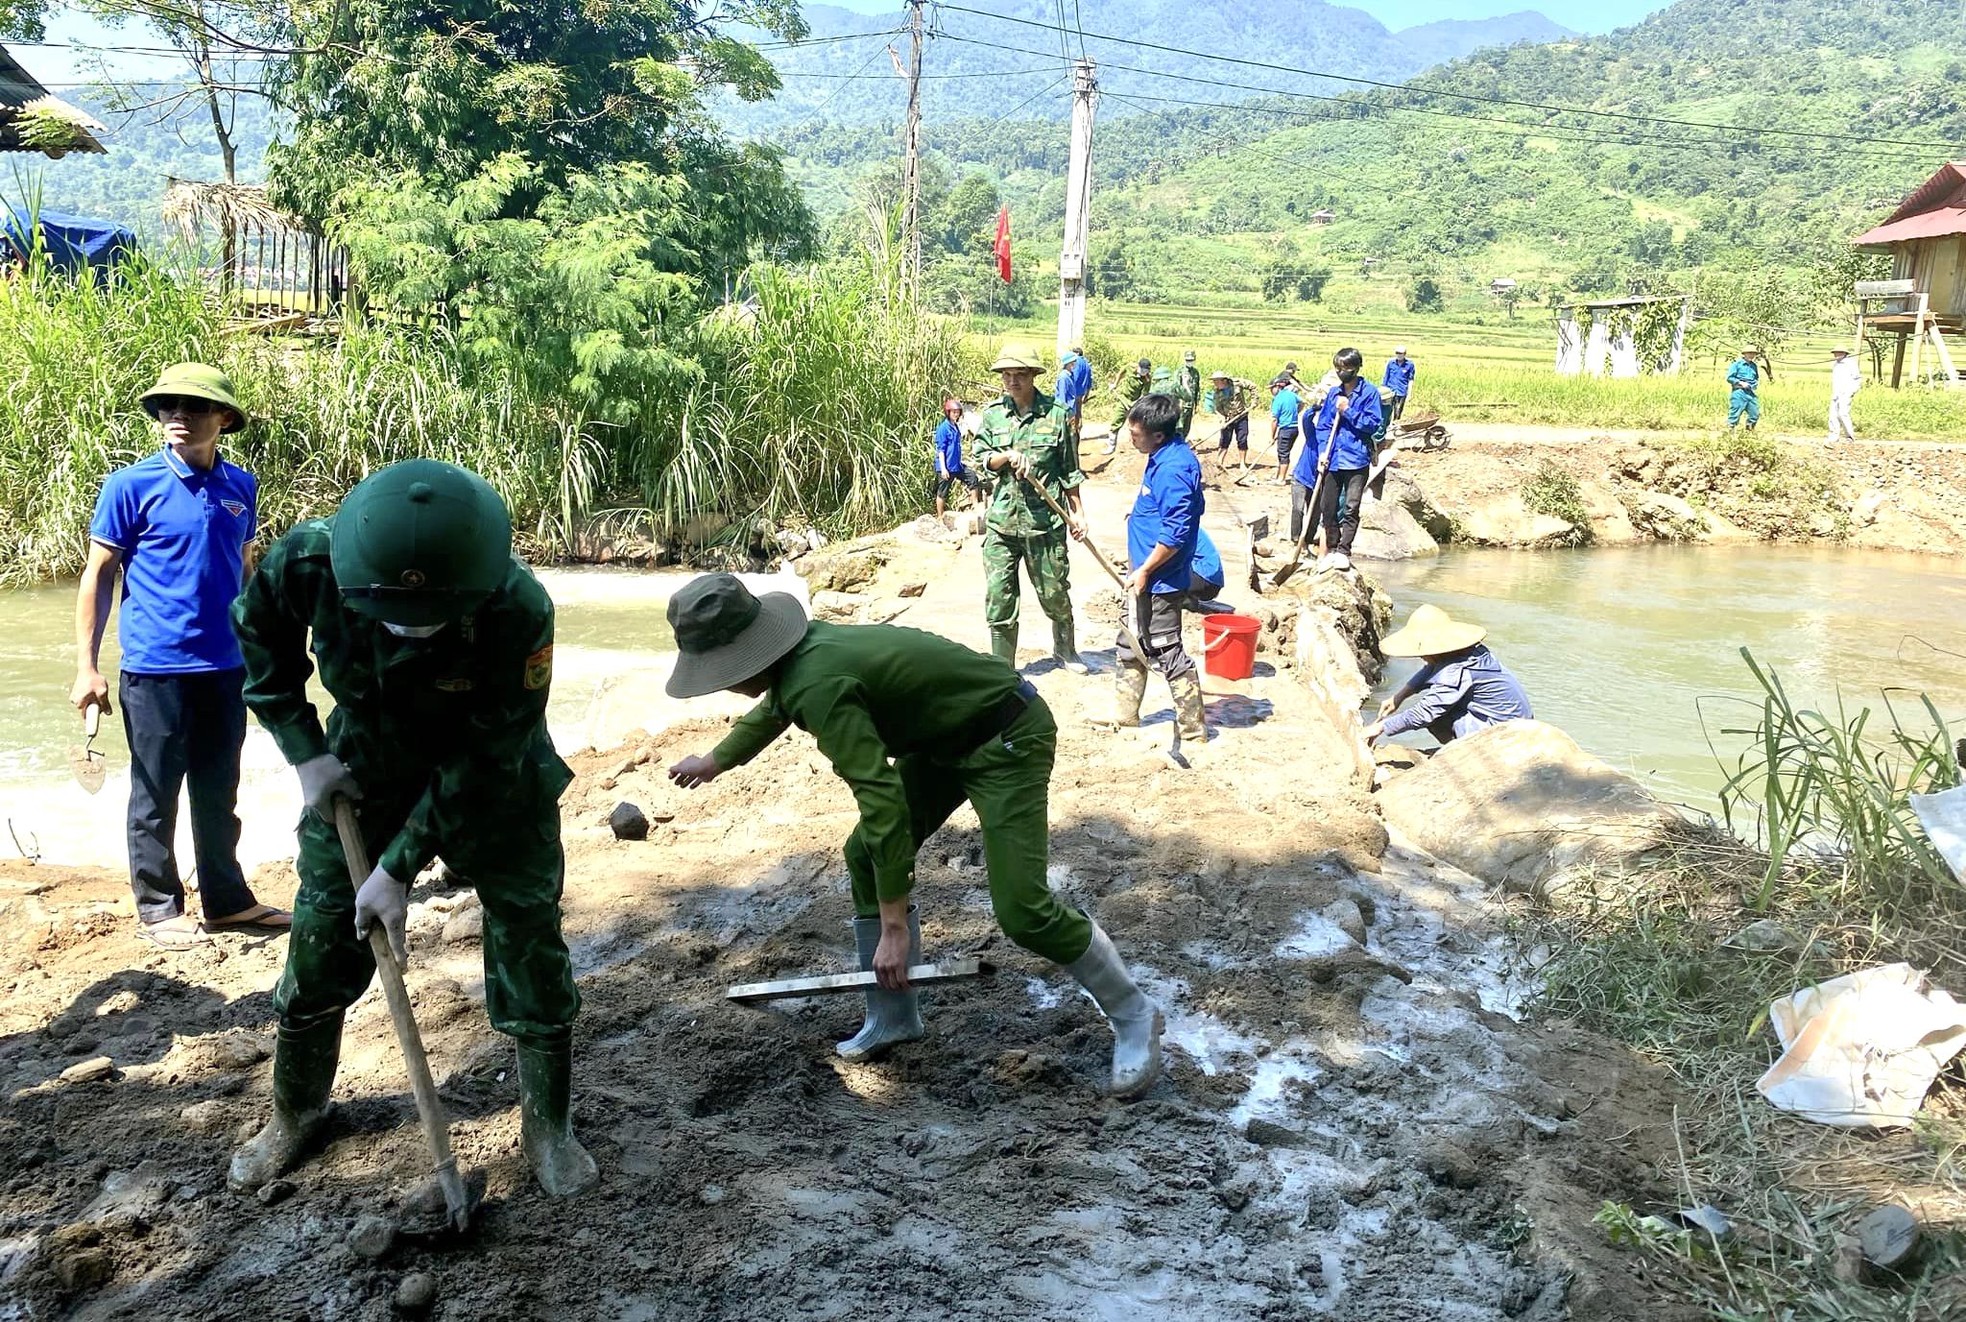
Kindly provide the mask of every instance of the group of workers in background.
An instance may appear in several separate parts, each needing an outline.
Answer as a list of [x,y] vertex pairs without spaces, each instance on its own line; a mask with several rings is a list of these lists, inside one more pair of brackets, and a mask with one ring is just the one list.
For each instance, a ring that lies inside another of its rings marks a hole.
[[[1775,379],[1772,365],[1757,344],[1747,344],[1727,367],[1724,379],[1729,392],[1727,427],[1730,433],[1745,423],[1746,431],[1755,432],[1762,414],[1760,391],[1763,381]],[[1839,345],[1831,349],[1831,386],[1826,444],[1857,440],[1852,413],[1854,397],[1864,385],[1861,365],[1848,348]]]

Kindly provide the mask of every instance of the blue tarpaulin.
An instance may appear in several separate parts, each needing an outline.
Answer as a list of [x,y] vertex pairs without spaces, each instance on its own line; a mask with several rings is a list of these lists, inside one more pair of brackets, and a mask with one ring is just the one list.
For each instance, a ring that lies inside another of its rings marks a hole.
[[31,217],[10,209],[5,218],[4,237],[13,257],[23,261],[33,245],[31,235],[37,223],[49,262],[57,270],[74,275],[86,266],[108,271],[137,252],[135,233],[126,227],[110,222],[44,210]]

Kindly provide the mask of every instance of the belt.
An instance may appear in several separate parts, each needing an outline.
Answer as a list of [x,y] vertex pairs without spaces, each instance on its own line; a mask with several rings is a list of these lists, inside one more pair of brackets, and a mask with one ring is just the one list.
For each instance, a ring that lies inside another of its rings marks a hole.
[[1040,695],[1028,680],[1022,680],[1016,688],[1002,698],[974,727],[974,739],[965,739],[965,745],[970,753],[977,752],[1009,730]]

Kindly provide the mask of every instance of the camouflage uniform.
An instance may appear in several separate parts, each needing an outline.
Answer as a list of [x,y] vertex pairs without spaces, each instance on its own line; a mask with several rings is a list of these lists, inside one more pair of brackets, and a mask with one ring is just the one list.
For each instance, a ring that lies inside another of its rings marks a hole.
[[[1058,655],[1076,657],[1069,587],[1068,535],[1064,525],[1029,485],[1007,470],[994,470],[996,487],[988,508],[983,551],[986,619],[992,635],[992,651],[1015,667],[1019,612],[1018,563],[1023,561],[1042,609],[1053,622],[1054,644]],[[1017,450],[1030,457],[1031,476],[1063,506],[1066,493],[1084,483],[1075,448],[1070,442],[1066,411],[1050,396],[1038,391],[1028,412],[1021,415],[1008,395],[984,412],[973,450],[979,466],[988,471],[992,455]]]
[[1113,424],[1112,435],[1117,438],[1125,434],[1127,416],[1133,404],[1148,393],[1149,379],[1135,368],[1125,375],[1115,389],[1121,403]]
[[1179,432],[1184,438],[1189,435],[1201,392],[1201,376],[1197,367],[1191,363],[1185,365],[1176,376],[1172,393],[1181,406]]

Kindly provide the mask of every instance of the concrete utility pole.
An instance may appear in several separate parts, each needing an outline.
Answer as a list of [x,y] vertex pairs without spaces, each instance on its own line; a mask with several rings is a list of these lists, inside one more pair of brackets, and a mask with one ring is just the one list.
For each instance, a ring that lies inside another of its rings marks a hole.
[[1097,91],[1095,65],[1084,58],[1076,64],[1063,244],[1060,263],[1061,288],[1060,292],[1057,350],[1060,357],[1083,342],[1086,305],[1085,279],[1088,249],[1092,135]]
[[905,129],[905,154],[904,177],[905,203],[902,240],[903,248],[903,283],[910,299],[919,298],[921,278],[920,197],[920,85],[923,51],[923,16],[924,0],[910,0],[910,25],[911,45],[908,78],[909,90]]

